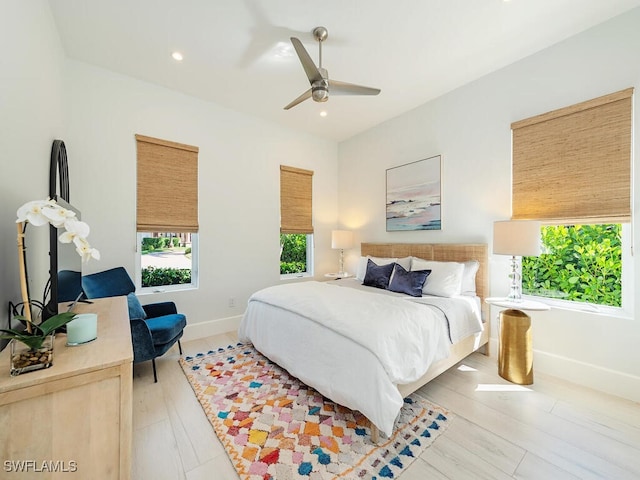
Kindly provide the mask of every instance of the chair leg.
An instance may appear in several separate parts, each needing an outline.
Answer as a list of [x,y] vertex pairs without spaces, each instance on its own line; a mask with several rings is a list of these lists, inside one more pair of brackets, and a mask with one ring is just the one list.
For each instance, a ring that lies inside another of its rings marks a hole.
[[182,355],[183,354],[181,344],[179,339],[178,341],[179,351],[180,355]]
[[153,372],[154,376],[154,383],[157,383],[157,375],[156,368],[155,359],[156,358],[152,359]]

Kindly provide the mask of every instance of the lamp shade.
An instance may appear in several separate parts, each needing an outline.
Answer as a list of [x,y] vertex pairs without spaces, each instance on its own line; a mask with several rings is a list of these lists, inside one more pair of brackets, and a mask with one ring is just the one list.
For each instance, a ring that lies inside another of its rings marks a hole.
[[332,249],[348,249],[353,247],[353,232],[344,230],[332,230]]
[[517,256],[538,256],[540,253],[540,231],[541,223],[537,221],[515,220],[510,221],[502,221],[494,222],[493,243],[493,253],[497,254]]

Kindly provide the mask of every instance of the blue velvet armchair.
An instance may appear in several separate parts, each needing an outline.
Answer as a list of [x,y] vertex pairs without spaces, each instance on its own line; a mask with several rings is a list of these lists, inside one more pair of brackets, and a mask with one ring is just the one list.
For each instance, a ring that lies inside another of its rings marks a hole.
[[164,302],[145,305],[141,305],[135,294],[135,286],[125,269],[120,266],[112,269],[88,275],[82,277],[82,285],[85,295],[88,299],[118,296],[127,296],[134,356],[134,363],[151,360],[153,366],[154,382],[157,382],[157,376],[155,358],[161,356],[177,342],[181,355],[182,351],[180,342],[186,323],[186,318],[183,314],[179,314],[174,302]]

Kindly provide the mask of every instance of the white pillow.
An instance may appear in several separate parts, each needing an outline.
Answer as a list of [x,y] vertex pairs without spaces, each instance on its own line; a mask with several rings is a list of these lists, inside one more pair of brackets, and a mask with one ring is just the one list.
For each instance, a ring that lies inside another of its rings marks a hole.
[[411,265],[412,257],[408,256],[408,257],[397,258],[394,263],[396,263],[403,267],[406,271],[410,271]]
[[463,273],[461,291],[462,295],[467,295],[476,296],[476,275],[479,268],[479,261],[475,260],[472,260],[464,262],[464,271]]
[[413,257],[412,261],[411,270],[431,270],[431,274],[428,276],[423,288],[423,293],[427,295],[431,295],[443,297],[452,297],[461,293],[463,272],[465,268],[464,263],[431,261]]
[[394,263],[399,259],[395,258],[389,258],[366,256],[367,257],[361,256],[359,260],[356,272],[356,279],[363,281],[366,274],[367,264],[367,260],[370,259],[378,266],[386,265],[392,263]]

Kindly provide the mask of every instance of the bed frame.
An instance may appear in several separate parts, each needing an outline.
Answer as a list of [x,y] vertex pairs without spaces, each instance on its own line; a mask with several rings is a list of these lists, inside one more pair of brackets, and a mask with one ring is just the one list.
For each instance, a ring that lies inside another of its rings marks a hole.
[[[488,296],[488,248],[486,244],[435,244],[385,243],[361,243],[361,255],[365,256],[401,258],[408,256],[413,256],[428,260],[464,262],[470,260],[478,260],[480,264],[476,277],[476,291],[481,300],[484,329],[482,333],[465,338],[460,342],[450,346],[450,352],[448,357],[432,364],[425,374],[418,380],[410,384],[399,385],[398,389],[403,397],[412,393],[477,350],[489,356],[490,312],[485,300]],[[371,433],[373,442],[377,443],[379,439],[379,433],[377,427],[371,423]]]

